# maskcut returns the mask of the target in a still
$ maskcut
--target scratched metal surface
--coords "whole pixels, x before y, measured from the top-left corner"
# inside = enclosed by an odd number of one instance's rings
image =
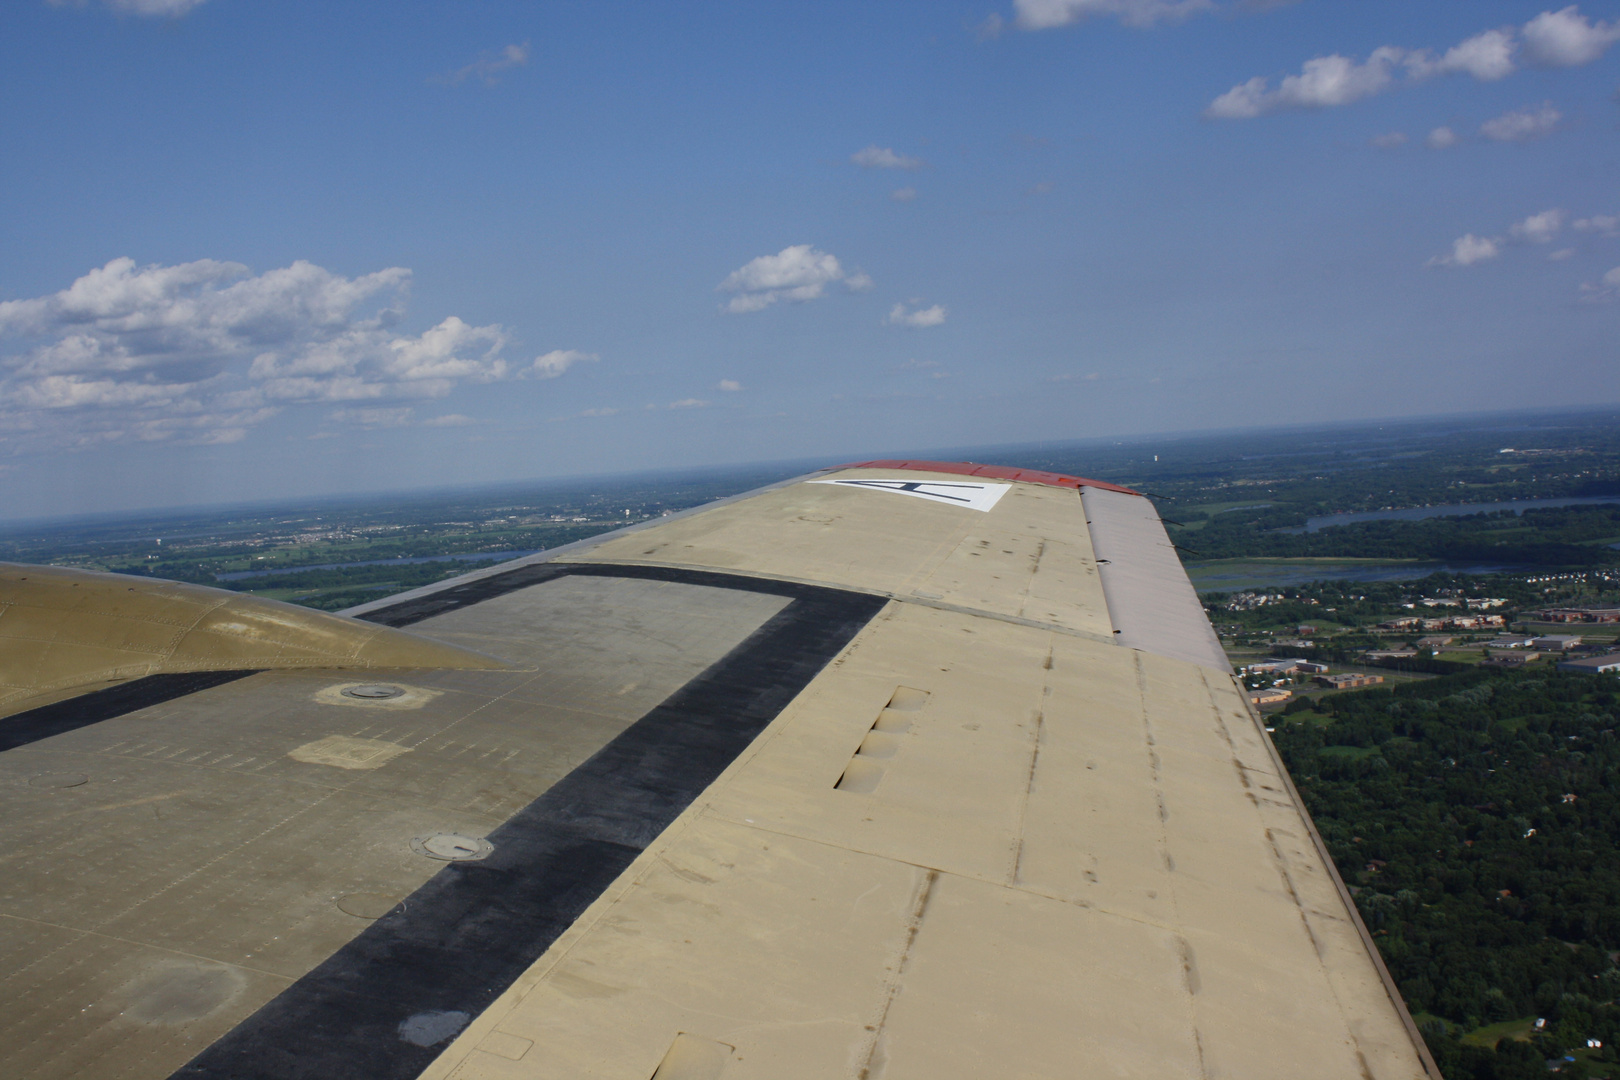
[[[789,603],[785,597],[669,582],[568,577],[519,591],[415,626],[412,632],[493,652],[517,665],[511,671],[266,672],[1,753],[0,804],[9,837],[0,855],[0,1076],[163,1078],[351,939],[445,865],[412,851],[411,839],[434,832],[489,833]],[[408,689],[403,697],[369,704],[336,693],[355,682],[386,682]]]

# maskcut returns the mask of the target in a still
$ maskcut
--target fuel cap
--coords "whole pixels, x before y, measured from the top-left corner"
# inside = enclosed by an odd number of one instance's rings
[[[415,837],[411,842],[412,849],[421,855],[443,861],[475,861],[483,859],[493,852],[493,845],[486,839],[448,832]]]

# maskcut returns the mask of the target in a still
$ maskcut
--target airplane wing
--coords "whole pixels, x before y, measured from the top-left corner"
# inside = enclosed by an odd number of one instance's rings
[[[8,839],[0,863],[0,1072],[5,1077],[728,1080],[802,1078],[1439,1078],[1433,1064],[1211,628],[1149,501],[1128,489],[1065,475],[938,462],[875,461],[838,468],[380,601],[329,620],[257,601],[238,611],[212,590],[17,566],[0,580],[0,782]]]

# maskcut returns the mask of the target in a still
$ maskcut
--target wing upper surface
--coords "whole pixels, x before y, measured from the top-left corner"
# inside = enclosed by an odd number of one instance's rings
[[[422,669],[387,676],[417,694],[409,707],[342,698],[340,672],[264,672],[0,754],[8,810],[81,847],[67,875],[42,844],[19,861],[34,896],[4,899],[0,923],[23,992],[0,1003],[0,1056],[37,1075],[222,1076],[581,1077],[1234,1076],[1423,1077],[1426,1058],[1146,499],[1090,481],[931,463],[877,462],[824,474],[366,606],[363,617],[506,660],[505,671]],[[494,852],[474,862],[434,863],[409,846],[434,831],[486,838]],[[1000,485],[977,505],[952,505],[949,486],[964,483]],[[19,1032],[55,1023],[64,1047],[28,1045]],[[91,778],[67,789],[29,786],[44,775]],[[64,1005],[79,998],[121,1006],[116,1016]],[[150,822],[171,810],[188,844]]]

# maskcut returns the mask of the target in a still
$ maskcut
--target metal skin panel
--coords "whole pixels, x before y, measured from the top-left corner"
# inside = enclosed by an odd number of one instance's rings
[[[1075,489],[1092,487],[1132,494],[1140,494],[1127,488],[1097,480],[1070,476],[1042,470],[1032,470],[972,463],[958,463],[908,459],[888,459],[853,463],[838,467],[842,469],[858,468],[918,471],[968,476],[990,479],[1009,480]]]
[[[356,681],[334,671],[267,672],[120,715],[0,754],[0,804],[16,835],[0,883],[0,1076],[164,1078],[232,1031],[247,1031],[256,1012],[367,935],[409,915],[395,948],[441,933],[468,943],[448,956],[449,972],[501,988],[527,965],[522,950],[550,909],[532,904],[532,874],[515,900],[490,893],[459,915],[418,894],[453,870],[412,850],[412,838],[444,832],[494,839],[496,851],[476,867],[487,874],[524,851],[523,814],[574,777],[575,799],[539,827],[540,839],[610,810],[604,791],[617,800],[622,827],[605,841],[624,850],[620,866],[663,827],[626,799],[635,768],[609,763],[610,787],[580,793],[580,769],[776,619],[792,597],[644,579],[563,577],[488,600],[479,630],[486,639],[507,628],[518,633],[503,669],[367,672],[408,692],[393,700],[346,699],[330,691]],[[281,1075],[388,1075],[386,1067],[343,1068],[314,1058],[318,1033],[307,1023],[257,1052],[246,1075],[288,1053],[311,1068]],[[674,774],[654,755],[643,799],[668,800],[682,776],[697,776],[695,754],[665,745]],[[404,1045],[413,1076],[438,1051],[402,1043],[394,1027],[420,1010],[404,1003],[368,1047],[383,1053]],[[461,636],[469,610],[419,624],[425,638]],[[354,1020],[341,996],[317,1000],[321,1014],[341,1024]],[[435,991],[455,980],[430,966],[422,968]],[[387,753],[334,757],[334,743]],[[487,906],[518,916],[505,930]],[[606,885],[620,869],[610,863],[596,871]]]
[[[1417,1080],[1426,1067],[1400,1012],[1361,945],[1301,814],[1273,773],[1263,734],[1230,684],[1196,665],[1033,628],[893,602],[550,950],[423,1075],[434,1080],[649,1077],[679,1032],[733,1048],[723,1080],[989,1076]],[[840,782],[863,757],[881,773],[855,792]]]
[[[829,585],[929,604],[958,607],[1105,637],[1112,633],[1080,501],[1073,489],[1018,482],[987,514],[877,490],[798,482],[648,530],[615,536],[558,557],[574,561],[694,567]],[[896,475],[887,469],[849,468],[821,473],[819,479],[883,479]],[[915,471],[900,474],[907,479],[960,479],[952,474]]]
[[[1231,667],[1151,502],[1145,497],[1087,486],[1081,495],[1111,619],[1120,644],[1228,673]]]
[[[166,673],[292,668],[497,668],[504,665],[493,657],[284,603],[200,586],[128,576],[49,567],[0,564],[0,718],[93,685]]]
[[[224,612],[196,638],[213,668],[126,683],[11,718],[17,739],[0,743],[0,801],[26,841],[0,883],[0,1070],[8,1075],[161,1077],[704,1080],[1022,1076],[1408,1080],[1437,1075],[1255,715],[1239,691],[1149,501],[1114,485],[1019,470],[909,461],[847,466],[363,606],[364,632],[404,626],[433,647],[500,657],[499,665],[371,673],[408,691],[389,703],[345,700],[341,671],[243,672],[246,657],[309,658],[297,635],[272,648],[253,644],[256,622]],[[122,630],[83,646],[150,656],[169,628],[200,626],[207,606],[157,585],[177,614],[141,620],[108,598],[100,614]],[[984,510],[809,478],[894,479],[978,478],[1009,486]],[[435,864],[411,845],[436,830],[489,846],[475,862]],[[16,638],[22,656],[46,638],[31,607]]]

